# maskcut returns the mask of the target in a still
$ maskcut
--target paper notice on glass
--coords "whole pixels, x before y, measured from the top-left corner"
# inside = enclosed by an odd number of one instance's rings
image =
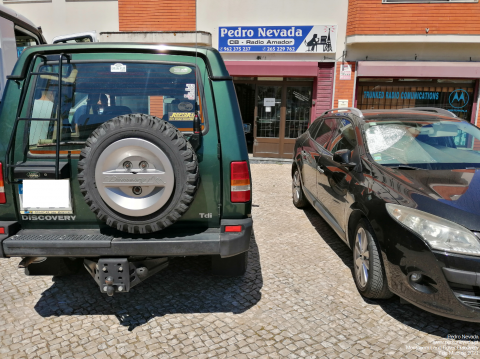
[[[23,208],[66,208],[70,207],[70,190],[69,179],[64,180],[23,180]]]
[[[271,112],[271,108],[272,107],[269,106],[265,107],[265,112]]]
[[[275,106],[275,98],[264,98],[264,106],[267,107],[267,106],[270,107]]]

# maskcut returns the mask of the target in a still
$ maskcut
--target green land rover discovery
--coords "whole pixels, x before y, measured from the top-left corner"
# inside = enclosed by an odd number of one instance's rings
[[[134,286],[167,266],[169,257],[211,255],[214,274],[242,275],[246,269],[252,227],[251,208],[251,182],[245,137],[233,83],[218,52],[214,49],[119,43],[94,43],[34,46],[24,51],[8,81],[0,107],[0,258],[22,257],[20,264],[28,275],[60,275],[74,272],[84,265],[104,293],[127,292]]]

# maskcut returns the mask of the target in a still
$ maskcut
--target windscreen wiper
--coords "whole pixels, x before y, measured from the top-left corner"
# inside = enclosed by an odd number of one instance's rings
[[[85,141],[63,141],[65,142],[60,142],[60,146],[71,145],[85,145]],[[56,146],[56,142],[51,142],[53,143],[47,143],[37,144],[36,147],[49,147]]]
[[[413,170],[420,170],[423,168],[413,167],[415,166],[403,165],[398,165],[394,166],[386,166],[389,168],[396,169]]]

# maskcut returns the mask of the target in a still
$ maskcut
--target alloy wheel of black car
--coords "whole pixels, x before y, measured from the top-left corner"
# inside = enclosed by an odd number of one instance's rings
[[[93,131],[80,155],[78,179],[80,183],[80,189],[87,203],[98,218],[117,230],[132,233],[146,233],[159,231],[169,226],[179,219],[187,210],[192,202],[197,188],[199,175],[196,155],[190,144],[178,129],[166,122],[153,116],[142,114],[132,114],[116,117],[106,122]]]
[[[376,243],[373,237],[373,231],[367,220],[363,219],[359,221],[355,232],[353,256],[354,264],[354,277],[355,283],[360,293],[367,298],[378,299],[385,299],[389,298],[393,295],[389,290],[383,266],[380,259],[380,254],[377,248]]]
[[[298,208],[303,208],[307,206],[308,202],[303,191],[303,189],[301,183],[300,174],[298,168],[296,168],[294,174],[292,178],[292,188],[293,204]]]

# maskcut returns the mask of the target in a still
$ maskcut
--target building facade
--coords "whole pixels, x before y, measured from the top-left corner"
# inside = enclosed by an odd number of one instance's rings
[[[480,65],[480,26],[477,20],[480,13],[480,5],[477,0],[450,1],[350,0],[348,10],[348,20],[346,38],[346,62],[352,66],[352,82],[340,82],[335,91],[335,105],[344,98],[349,98],[355,106],[361,109],[393,109],[413,107],[438,107],[443,108],[476,125],[478,120]]]
[[[252,130],[246,135],[249,149],[255,156],[292,158],[294,141],[316,117],[331,108],[356,106],[361,109],[395,109],[411,107],[442,107],[475,124],[479,118],[480,45],[479,0],[316,0],[259,0],[229,1],[207,0],[147,0],[140,2],[136,0],[2,0],[5,4],[42,26],[47,40],[59,35],[94,30],[100,34],[100,41],[134,41],[213,46],[219,50],[234,81],[243,121]],[[161,109],[164,103],[152,104]]]
[[[12,0],[2,0],[4,5],[29,19],[38,26],[41,26],[44,36],[48,43],[52,43],[53,38],[59,36],[74,33],[79,33],[87,31],[95,31],[98,33],[105,31],[119,31],[119,2],[116,0]]]
[[[292,158],[294,141],[300,134],[304,132],[310,123],[324,111],[332,107],[335,84],[335,73],[336,63],[343,54],[346,31],[348,0],[333,1],[323,0],[316,1],[306,0],[290,1],[286,0],[236,1],[197,0],[197,28],[212,33],[212,46],[220,51],[224,59],[228,70],[234,81],[244,123],[251,126],[251,133],[247,134],[247,143],[254,156]]]

